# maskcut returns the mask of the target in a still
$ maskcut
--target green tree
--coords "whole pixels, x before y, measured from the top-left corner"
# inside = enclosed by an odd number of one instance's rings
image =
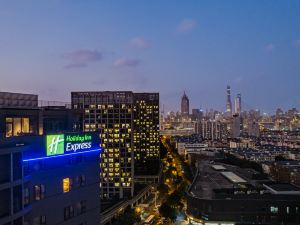
[[[171,220],[173,223],[176,219],[176,210],[167,204],[165,203],[164,203],[160,206],[159,211],[159,212],[161,215],[162,216],[166,218]]]
[[[163,195],[164,195],[168,193],[169,189],[167,185],[166,186],[163,182],[158,186],[158,190],[162,196]]]
[[[138,222],[140,222],[140,215],[137,214],[133,208],[127,207],[124,211],[113,223],[113,225],[124,225],[124,224],[128,225],[132,225]]]

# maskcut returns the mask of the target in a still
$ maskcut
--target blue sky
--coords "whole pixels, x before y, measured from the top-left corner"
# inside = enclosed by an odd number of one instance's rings
[[[179,101],[184,89],[189,96],[192,107],[213,108],[225,110],[226,85],[230,84],[232,88],[232,96],[241,93],[246,108],[258,108],[269,113],[278,107],[287,108],[300,106],[300,0],[279,1],[273,0],[229,0],[185,1],[167,0],[163,1],[155,0],[148,1],[144,0],[101,0],[1,0],[0,5],[0,72],[1,76],[0,91],[22,92],[39,94],[40,99],[49,100],[70,101],[70,92],[86,90],[114,90],[157,91],[161,93],[161,100],[167,110],[175,110],[179,108]]]

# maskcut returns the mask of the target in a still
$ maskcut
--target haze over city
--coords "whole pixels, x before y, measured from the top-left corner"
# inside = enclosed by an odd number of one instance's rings
[[[298,84],[300,80],[300,1],[293,0],[287,1],[171,1],[81,1],[62,1],[58,0],[48,1],[13,1],[8,0],[0,2],[0,46],[1,52],[0,57],[1,91],[32,93],[38,94],[40,99],[64,101],[69,101],[71,90],[112,90],[159,91],[166,111],[179,110],[179,100],[185,90],[191,101],[191,107],[214,108],[224,111],[226,98],[225,93],[227,84],[231,85],[233,95],[242,93],[245,108],[258,108],[265,112],[274,112],[277,107],[285,109],[299,106]]]

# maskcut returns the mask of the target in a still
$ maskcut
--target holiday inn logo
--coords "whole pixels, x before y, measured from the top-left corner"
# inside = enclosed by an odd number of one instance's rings
[[[65,143],[64,142],[64,135],[62,134],[58,134],[60,135],[47,135],[46,138],[46,146],[47,156],[57,155],[64,154]]]

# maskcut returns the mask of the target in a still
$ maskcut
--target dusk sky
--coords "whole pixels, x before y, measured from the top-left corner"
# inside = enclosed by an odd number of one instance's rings
[[[226,85],[230,83],[233,96],[241,92],[246,109],[258,108],[266,112],[273,112],[277,107],[288,108],[300,106],[300,0],[293,0],[264,0],[208,1],[142,0],[96,0],[1,0],[0,5],[0,72],[1,76],[0,91],[19,92],[38,94],[40,99],[47,100],[70,101],[70,91],[132,90],[139,92],[161,92],[161,101],[165,106],[165,110],[178,110],[181,96],[184,89],[189,97],[192,108],[214,108],[225,111]]]

